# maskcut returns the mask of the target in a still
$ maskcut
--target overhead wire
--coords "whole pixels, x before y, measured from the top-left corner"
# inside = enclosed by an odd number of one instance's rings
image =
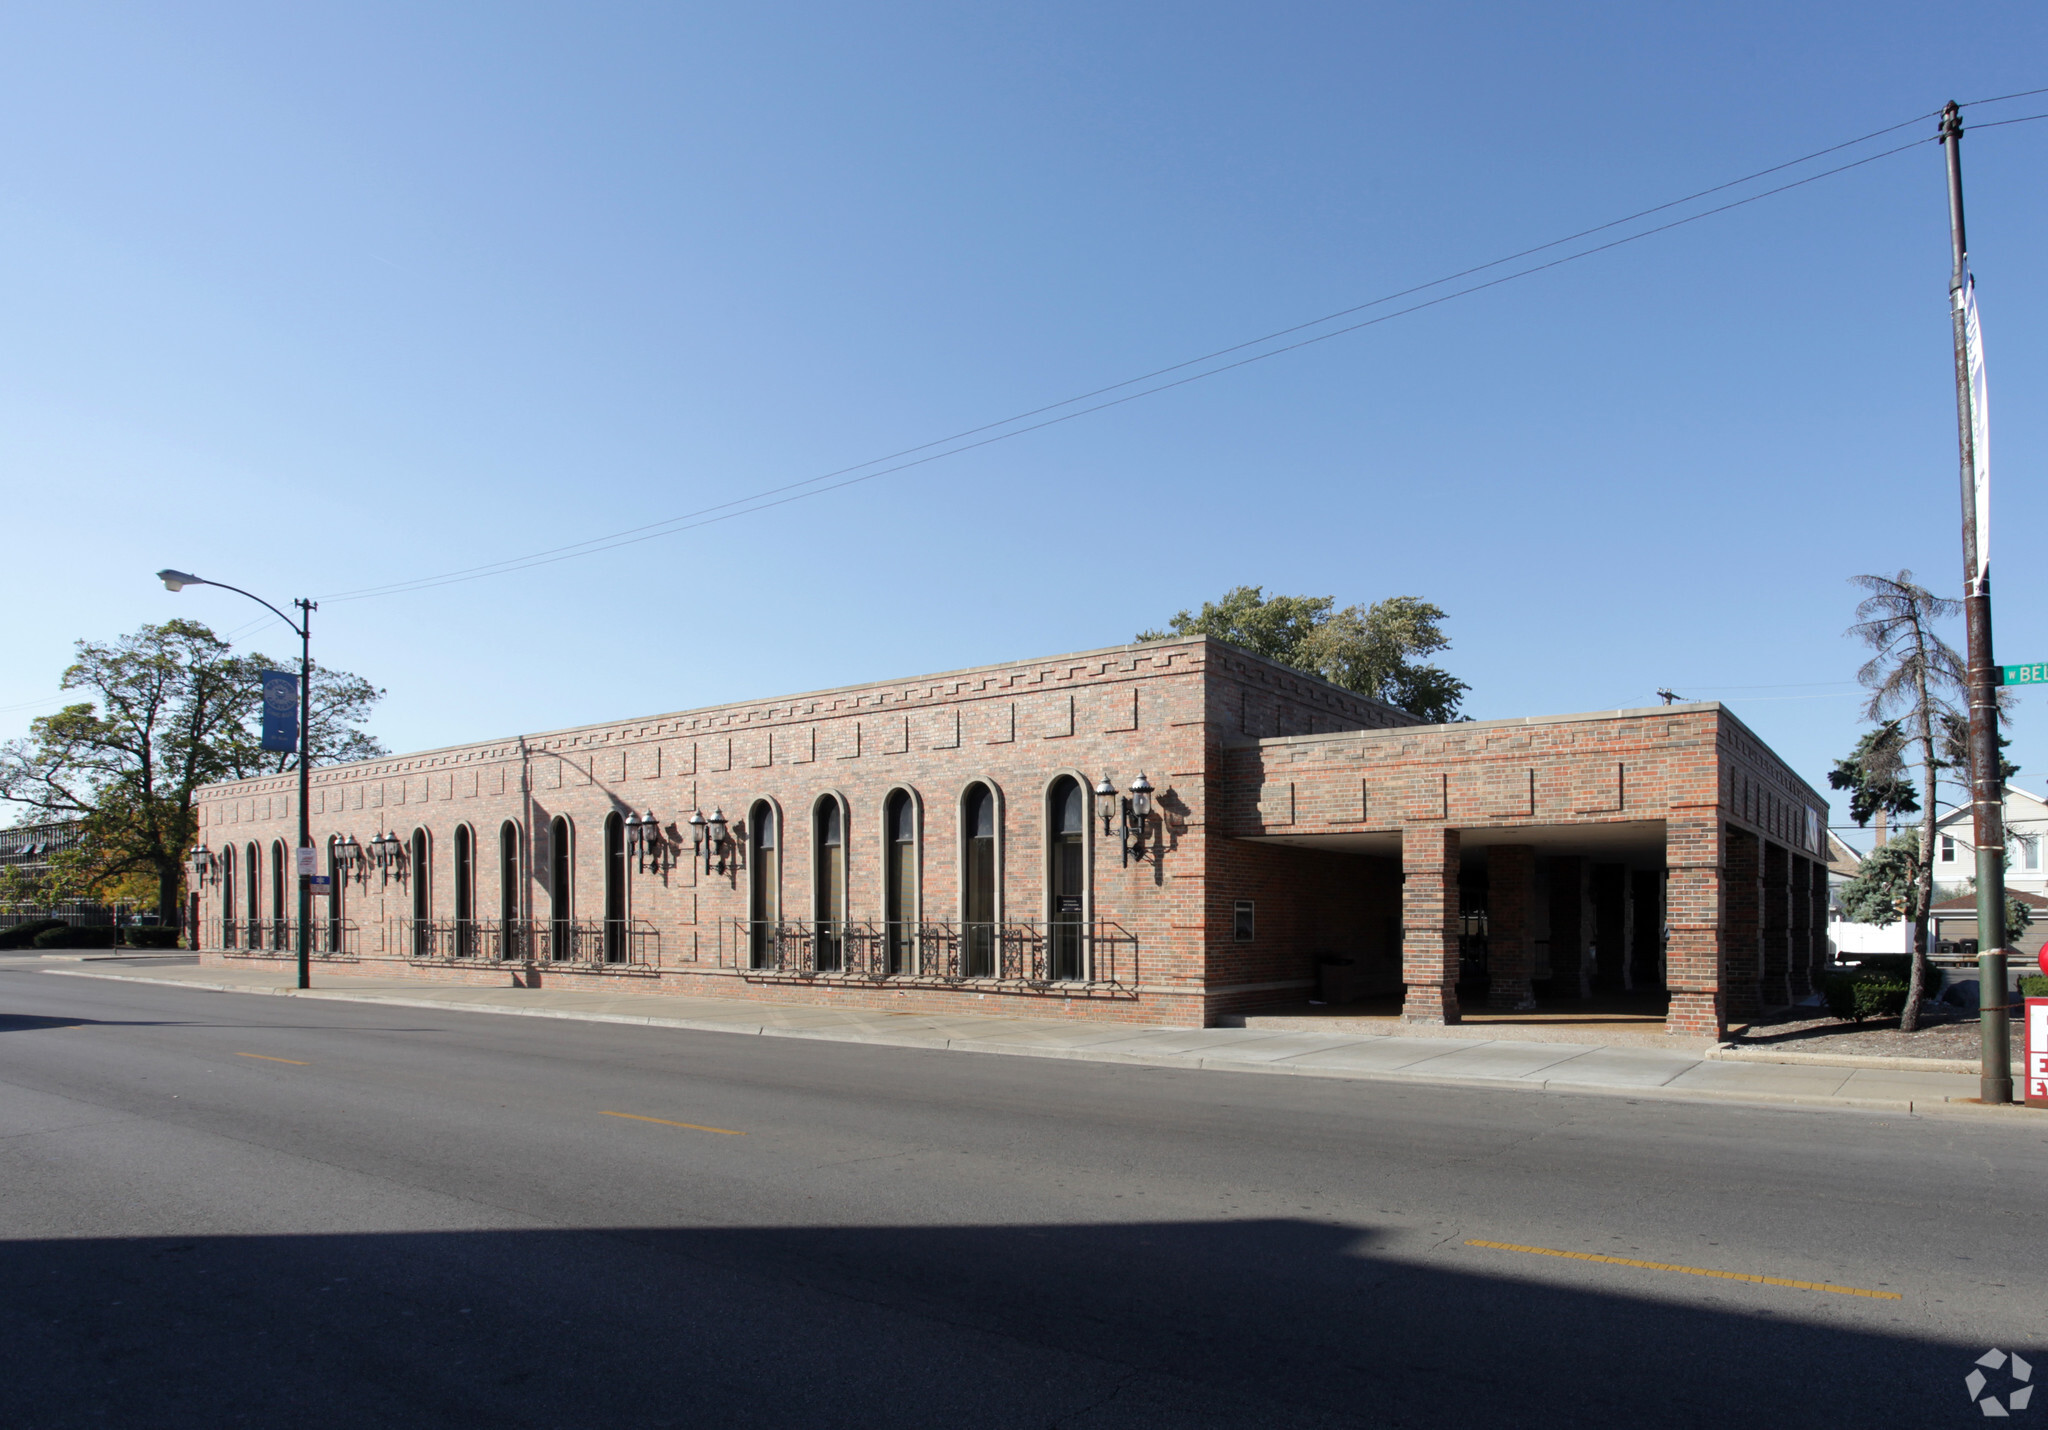
[[[765,489],[670,517],[561,546],[428,576],[325,594],[323,600],[350,601],[407,593],[536,568],[695,529],[841,489],[1040,430],[1240,368],[1626,245],[1877,161],[1934,140],[1932,135],[1659,225],[1386,313],[1072,411],[1060,410],[1319,327],[1667,211],[1876,139],[1939,115],[1932,111],[1566,236],[1127,379],[827,473]],[[1991,103],[2045,91],[2018,92],[1972,103]],[[2026,122],[2031,116],[1975,126]]]
[[[890,466],[818,485],[824,478],[763,491],[653,524],[594,538],[582,543],[474,568],[382,586],[332,594],[322,599],[345,601],[406,593],[539,567],[640,543],[770,509],[893,474],[1080,418],[1352,333],[1675,229],[1891,156],[1933,141],[1932,135],[1675,220],[1386,313],[1162,383],[1069,412],[1063,413]],[[1237,351],[1265,339],[1219,351]],[[1294,332],[1317,325],[1311,322],[1286,331]],[[1346,310],[1355,313],[1384,300]],[[1405,291],[1412,293],[1438,285],[1434,283]],[[1183,363],[1159,372],[1171,372],[1191,364]],[[1467,272],[1499,266],[1497,262]],[[792,492],[792,487],[811,488]],[[1053,404],[1049,411],[1065,404]]]

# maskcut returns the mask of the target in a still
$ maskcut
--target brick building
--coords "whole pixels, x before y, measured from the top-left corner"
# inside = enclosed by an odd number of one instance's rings
[[[1409,1021],[1456,1021],[1463,1000],[1508,1009],[1601,996],[1668,1003],[1668,1029],[1698,1035],[1807,993],[1825,947],[1824,801],[1718,703],[1439,726],[1200,636],[551,732],[316,770],[310,787],[313,840],[337,893],[315,901],[314,944],[325,972],[607,987],[939,1010],[1083,1016],[1185,1026],[1305,1001],[1339,969],[1354,991],[1394,998]],[[217,784],[202,791],[192,910],[206,959],[282,957],[294,946],[295,775]]]

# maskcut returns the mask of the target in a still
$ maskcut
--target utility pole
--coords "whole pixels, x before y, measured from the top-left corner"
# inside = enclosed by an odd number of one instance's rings
[[[310,761],[310,615],[317,605],[308,599],[295,599],[292,604],[301,611],[302,660],[299,684],[298,813],[298,848],[302,851],[311,851],[309,807]],[[297,985],[301,990],[310,988],[310,942],[312,918],[311,875],[302,869],[298,876],[297,927]],[[309,858],[309,852],[301,852],[296,857],[302,861]],[[330,885],[329,900],[337,896]]]
[[[1987,1104],[2011,1103],[2004,871],[2003,791],[1998,740],[1998,671],[1993,662],[1992,617],[1988,561],[1980,559],[1980,543],[1988,544],[1989,532],[1979,529],[1978,463],[1987,456],[1976,449],[1968,325],[1969,282],[1960,157],[1961,122],[1959,108],[1952,100],[1942,112],[1940,135],[1946,158],[1952,250],[1951,300],[1962,497],[1969,712],[1969,756],[1976,863],[1980,1029],[1980,1099]]]

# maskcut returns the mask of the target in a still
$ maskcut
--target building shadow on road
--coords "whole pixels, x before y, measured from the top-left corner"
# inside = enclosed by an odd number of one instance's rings
[[[1064,1226],[669,1228],[16,1241],[0,1244],[0,1344],[7,1348],[7,1422],[14,1427],[133,1426],[1077,1426],[1921,1426],[1980,1419],[1961,1384],[1980,1348],[1889,1331],[1885,1303],[1606,1267],[1607,1285],[1563,1284],[1583,1270],[1561,1263],[1508,1268],[1501,1253],[1438,1252],[1426,1266],[1375,1255],[1372,1234],[1305,1219]],[[593,1184],[592,1217],[625,1221]]]

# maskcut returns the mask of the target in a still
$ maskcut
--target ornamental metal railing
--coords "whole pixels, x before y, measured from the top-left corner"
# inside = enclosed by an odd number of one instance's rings
[[[389,949],[418,962],[552,964],[606,968],[653,968],[659,966],[660,938],[658,930],[644,920],[444,920],[396,919],[386,939]]]
[[[1113,921],[872,922],[827,920],[733,920],[721,926],[718,964],[755,978],[856,983],[894,981],[949,984],[982,983],[1035,987],[1070,985],[1097,990],[1128,990],[1138,982],[1138,939]]]
[[[243,921],[224,919],[219,922],[220,938],[219,951],[229,956],[244,957],[279,957],[296,954],[296,922],[291,920],[265,920]],[[309,951],[312,956],[334,960],[353,961],[360,956],[360,931],[355,921],[322,919],[312,925]]]

